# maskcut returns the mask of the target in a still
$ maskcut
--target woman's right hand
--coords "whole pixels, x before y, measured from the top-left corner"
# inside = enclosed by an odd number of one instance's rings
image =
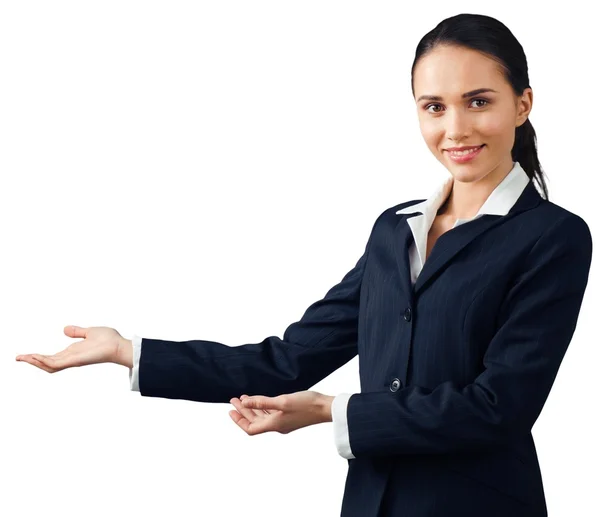
[[[54,373],[67,368],[107,362],[122,364],[121,359],[124,354],[123,348],[130,342],[122,337],[115,329],[107,327],[94,327],[84,328],[70,325],[64,328],[65,335],[74,338],[83,338],[83,340],[71,344],[64,350],[53,355],[31,354],[18,355],[15,360],[27,362],[50,373]]]

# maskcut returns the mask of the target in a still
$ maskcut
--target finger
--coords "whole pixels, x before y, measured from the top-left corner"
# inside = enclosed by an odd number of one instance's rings
[[[259,434],[265,432],[273,431],[272,424],[266,421],[266,419],[260,420],[255,420],[252,422],[248,421],[248,419],[242,416],[239,412],[235,411],[230,411],[229,414],[233,421],[237,423],[248,435],[254,435]]]
[[[69,346],[68,347],[55,354],[51,355],[39,354],[35,354],[44,357],[54,357],[58,358],[71,353],[72,351],[69,344]],[[18,361],[20,361],[23,357],[28,356],[30,357],[34,354],[20,354],[14,358]],[[78,343],[83,343],[82,342],[82,341],[78,341]],[[72,343],[76,346],[77,343]]]
[[[37,359],[44,358],[54,358],[56,359],[61,358],[68,355],[72,353],[72,351],[67,348],[53,355],[35,354],[21,354],[16,356],[16,360],[19,361],[23,361],[26,357],[30,358],[34,355],[35,355],[39,358]]]
[[[252,436],[263,433],[268,432],[276,431],[276,426],[275,428],[276,420],[273,418],[264,418],[260,419],[257,419],[249,423],[246,433]]]
[[[250,422],[251,422],[260,415],[255,413],[252,409],[248,408],[244,408],[240,399],[234,397],[230,401],[234,406],[238,412]]]
[[[29,354],[29,356],[35,359],[39,362],[45,365],[56,372],[71,367],[78,367],[84,364],[81,360],[80,354],[75,353],[71,350],[65,350],[54,355],[34,354]]]
[[[276,397],[253,396],[245,398],[242,402],[242,406],[246,408],[263,409],[284,410],[284,401],[285,399],[280,396]]]
[[[60,370],[64,368],[62,364],[52,356],[48,356],[40,354],[32,354],[32,359],[48,369],[46,371],[53,373]]]
[[[63,369],[67,366],[67,361],[62,357],[57,359],[53,356],[49,356],[40,354],[31,354],[31,358],[39,364],[45,366],[47,372],[54,373]]]
[[[39,360],[43,361],[48,360],[53,360],[61,358],[72,353],[72,352],[66,349],[62,351],[55,354],[50,355],[44,354],[29,354]]]
[[[59,371],[64,369],[68,367],[77,366],[72,356],[63,356],[55,355],[53,356],[43,356],[40,358],[38,360],[50,368],[54,369],[54,371]]]
[[[20,357],[19,361],[26,362],[43,370],[49,373],[54,373],[55,371],[53,368],[47,365],[43,362],[29,354],[21,356]]]
[[[66,335],[73,338],[86,338],[86,336],[88,329],[73,325],[69,325],[64,327],[64,331],[65,335]]]
[[[254,413],[256,414],[260,416],[260,415],[265,414],[272,414],[266,409],[259,410],[257,409],[252,411],[256,412]],[[242,400],[242,401],[246,398],[248,398],[248,395],[244,395],[246,394],[242,395],[241,394],[240,400]]]
[[[237,411],[230,411],[229,414],[233,421],[243,430],[248,434],[248,430],[250,423],[246,417],[245,417]]]
[[[67,336],[75,338],[86,338],[88,329],[72,325],[64,326],[64,332]],[[69,354],[70,352],[69,347],[51,356],[45,356],[41,354],[35,354],[44,358],[51,357],[57,359]],[[19,361],[32,362],[26,359],[31,359],[34,354],[21,354],[16,356],[16,360]]]
[[[32,357],[33,364],[35,364],[40,368],[49,373],[55,373],[60,370],[58,369],[52,365],[51,365],[47,359],[39,359],[36,357]]]
[[[21,362],[26,362],[35,365],[30,355],[26,354],[22,354],[22,355],[17,356],[17,360]]]

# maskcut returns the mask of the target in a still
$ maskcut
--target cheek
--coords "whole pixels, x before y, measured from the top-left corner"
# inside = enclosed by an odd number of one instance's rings
[[[477,127],[480,134],[488,139],[499,140],[509,139],[513,135],[515,130],[513,120],[508,117],[502,115],[497,112],[491,113],[481,117],[478,121]]]
[[[424,140],[429,148],[433,150],[438,148],[440,140],[443,136],[443,131],[441,126],[432,121],[420,121],[420,130]]]

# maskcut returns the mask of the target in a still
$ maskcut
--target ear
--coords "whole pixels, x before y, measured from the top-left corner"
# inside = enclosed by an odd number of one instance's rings
[[[515,125],[518,127],[525,123],[532,109],[533,97],[533,93],[531,88],[526,88],[521,96],[517,97],[516,108],[517,106],[517,113]]]

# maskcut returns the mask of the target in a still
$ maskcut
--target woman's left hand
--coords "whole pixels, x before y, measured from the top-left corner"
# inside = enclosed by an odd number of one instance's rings
[[[249,435],[253,435],[273,431],[285,434],[310,425],[332,421],[331,412],[331,403],[334,397],[324,395],[314,391],[303,391],[295,393],[281,395],[276,397],[242,395],[239,399],[234,397],[230,401],[238,411],[230,411],[229,414],[234,422]]]

